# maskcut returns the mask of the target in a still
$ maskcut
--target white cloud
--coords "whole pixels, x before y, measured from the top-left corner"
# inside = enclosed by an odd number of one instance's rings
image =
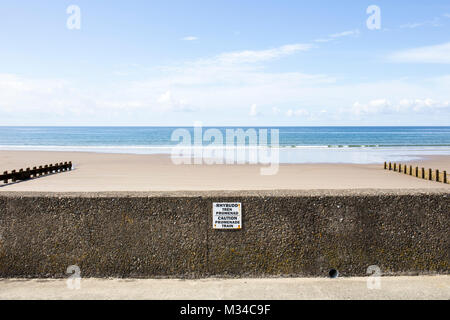
[[[386,99],[379,99],[370,101],[366,104],[362,104],[358,101],[353,104],[352,110],[351,110],[353,114],[357,115],[366,114],[375,114],[388,112],[392,110],[392,106],[390,102]]]
[[[332,118],[341,107],[347,113],[341,116],[347,121],[349,115],[363,116],[387,113],[405,109],[421,114],[430,107],[434,113],[449,111],[445,101],[450,101],[450,74],[432,78],[401,79],[366,82],[349,79],[337,79],[326,74],[308,74],[295,71],[274,71],[265,67],[273,60],[309,50],[313,46],[297,44],[263,50],[249,50],[225,53],[188,62],[157,68],[154,74],[143,80],[133,81],[122,77],[100,83],[94,88],[84,84],[56,79],[41,79],[14,75],[0,74],[0,119],[5,125],[4,114],[18,118],[25,116],[40,121],[48,115],[55,115],[65,119],[80,119],[79,123],[87,123],[85,118],[106,121],[114,116],[120,120],[126,114],[131,123],[138,122],[142,115],[148,115],[155,119],[158,114],[163,124],[174,124],[167,115],[174,112],[196,111],[195,116],[207,117],[212,114],[219,122],[230,114],[237,114],[243,123],[251,116],[260,114],[262,119],[275,115],[286,115],[293,118],[289,121]],[[309,109],[296,109],[291,106],[304,106]],[[259,110],[269,110],[267,115]],[[184,113],[182,120],[190,116]],[[434,100],[427,100],[422,97],[430,97]],[[411,106],[405,108],[408,100]]]
[[[180,40],[187,41],[193,41],[198,40],[198,37],[194,36],[187,36],[183,38]]]
[[[387,99],[378,99],[367,102],[369,103],[362,104],[358,101],[354,103],[351,110],[341,110],[344,112],[350,112],[357,116],[364,115],[387,114],[403,113],[404,114],[418,113],[423,114],[423,113],[450,112],[450,101],[438,101],[428,98],[424,99],[402,99],[394,103],[393,103]]]
[[[432,20],[419,22],[413,23],[408,23],[400,26],[400,28],[406,28],[413,29],[424,26],[439,27],[443,25],[440,23],[440,19],[436,17]]]
[[[450,111],[450,101],[437,101],[430,98],[425,99],[404,99],[399,102],[399,106],[398,110],[403,111],[413,111],[417,113],[439,112],[440,111]]]
[[[337,38],[351,36],[358,36],[360,33],[359,29],[354,29],[356,30],[345,31],[343,32],[330,35],[331,38]]]
[[[408,63],[431,63],[450,64],[450,42],[442,44],[409,49],[396,52],[388,56],[389,60],[393,62]]]
[[[187,105],[186,101],[182,99],[178,99],[174,98],[171,91],[170,90],[160,95],[160,96],[157,101],[163,108],[163,110],[170,111],[193,111],[193,109]]]
[[[307,110],[303,109],[299,109],[295,110],[291,109],[288,109],[286,113],[286,116],[291,117],[295,116],[298,117],[305,117],[309,116],[309,112]]]
[[[70,119],[81,124],[94,120],[103,122],[113,118],[120,120],[127,116],[131,124],[144,120],[140,117],[147,115],[160,115],[163,122],[165,113],[195,111],[202,115],[210,113],[217,115],[217,119],[225,118],[230,112],[239,116],[244,123],[247,115],[263,115],[259,109],[268,108],[272,110],[267,119],[272,115],[284,114],[292,119],[322,121],[329,119],[336,121],[350,121],[352,117],[371,119],[373,115],[404,114],[408,120],[415,114],[419,114],[423,117],[449,113],[450,88],[450,75],[427,79],[403,79],[390,81],[350,83],[338,82],[323,75],[308,75],[296,73],[269,73],[263,69],[234,67],[202,66],[198,69],[187,67],[171,71],[162,76],[143,82],[131,82],[125,80],[115,85],[107,85],[93,91],[76,84],[64,81],[44,79],[32,79],[11,75],[0,75],[0,118],[5,126],[11,117],[26,117],[40,121],[51,118],[55,121]],[[290,105],[306,105],[308,109],[284,109]],[[168,117],[164,124],[174,124]]]
[[[252,104],[254,105],[251,105],[249,113],[249,116],[254,117],[260,115],[260,113],[257,109],[257,105],[256,104]]]
[[[272,60],[304,51],[308,51],[314,47],[310,44],[289,44],[291,45],[286,45],[275,48],[264,50],[254,51],[256,50],[250,50],[238,51],[226,53],[221,54],[216,57],[213,62],[217,62],[225,64],[252,63],[254,63]],[[211,62],[206,60],[205,62]]]
[[[35,112],[50,112],[56,114],[61,114],[70,109],[75,109],[83,99],[76,90],[70,88],[67,81],[58,79],[32,78],[27,78],[12,74],[0,74],[0,99],[1,103],[0,110],[11,114],[20,112],[25,110]]]
[[[334,39],[328,38],[320,38],[313,41],[320,43],[324,43],[332,41]]]
[[[359,29],[354,29],[356,30],[351,30],[338,33],[332,34],[325,38],[320,38],[315,40],[315,42],[323,43],[333,41],[339,38],[345,37],[352,36],[356,37],[360,35],[360,33]]]

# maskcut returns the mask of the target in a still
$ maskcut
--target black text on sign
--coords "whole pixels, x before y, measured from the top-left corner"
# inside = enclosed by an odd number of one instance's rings
[[[242,207],[241,203],[235,202],[225,202],[221,203],[213,203],[213,229],[242,229]]]

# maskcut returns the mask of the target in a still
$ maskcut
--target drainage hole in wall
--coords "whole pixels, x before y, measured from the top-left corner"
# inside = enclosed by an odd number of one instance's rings
[[[332,278],[336,278],[340,275],[339,274],[338,270],[334,269],[331,269],[329,272],[329,277]]]

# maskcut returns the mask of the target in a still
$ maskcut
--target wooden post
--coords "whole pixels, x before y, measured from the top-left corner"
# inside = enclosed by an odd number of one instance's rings
[[[3,182],[6,183],[8,183],[8,178],[7,177],[8,173],[6,170],[3,174],[5,175],[5,178]]]
[[[431,182],[432,180],[432,169],[429,168],[428,173],[429,173],[429,177],[428,177]]]
[[[16,170],[12,170],[12,182],[16,182],[17,181],[16,178]]]
[[[407,174],[407,165],[404,165],[404,174]]]
[[[64,171],[67,171],[68,167],[68,163],[66,162],[64,162]]]
[[[39,171],[38,175],[41,176],[43,175],[42,167],[43,168],[42,166],[39,166]]]
[[[403,165],[399,164],[398,171],[400,174],[402,171],[402,166]]]
[[[392,169],[392,165],[390,161],[389,163],[389,169],[391,172]]]
[[[26,178],[29,179],[31,178],[30,169],[31,168],[26,168]]]
[[[72,163],[70,160],[69,165],[69,171],[73,170],[72,169]]]
[[[447,172],[445,171],[443,171],[443,182],[446,183],[447,183]]]
[[[387,162],[384,162],[384,168],[386,171],[387,167]]]
[[[36,171],[37,169],[34,165],[33,170],[34,172],[33,177],[36,177],[37,175]]]
[[[415,171],[415,176],[418,177],[419,177],[419,170],[418,166],[416,166]]]
[[[24,180],[24,178],[23,169],[21,169],[23,168],[19,169],[19,173],[18,180]]]
[[[437,168],[435,171],[436,178],[435,178],[437,182],[440,182],[439,175],[439,171]]]
[[[48,165],[45,165],[44,168],[44,174],[48,174],[49,170],[48,169]]]
[[[412,176],[413,169],[411,164],[409,170],[409,175]]]
[[[398,164],[394,163],[394,171],[397,171],[397,165]]]
[[[54,167],[53,169],[53,164],[50,164],[49,167],[49,173],[53,173]],[[55,172],[57,172],[56,169]]]
[[[425,179],[425,170],[422,166],[421,171],[421,175],[422,179]]]

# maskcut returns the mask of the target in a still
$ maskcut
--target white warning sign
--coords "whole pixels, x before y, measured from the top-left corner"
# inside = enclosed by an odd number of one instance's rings
[[[226,202],[222,203],[213,203],[213,229],[242,229],[242,215],[241,213],[242,207],[241,203],[235,203]]]

